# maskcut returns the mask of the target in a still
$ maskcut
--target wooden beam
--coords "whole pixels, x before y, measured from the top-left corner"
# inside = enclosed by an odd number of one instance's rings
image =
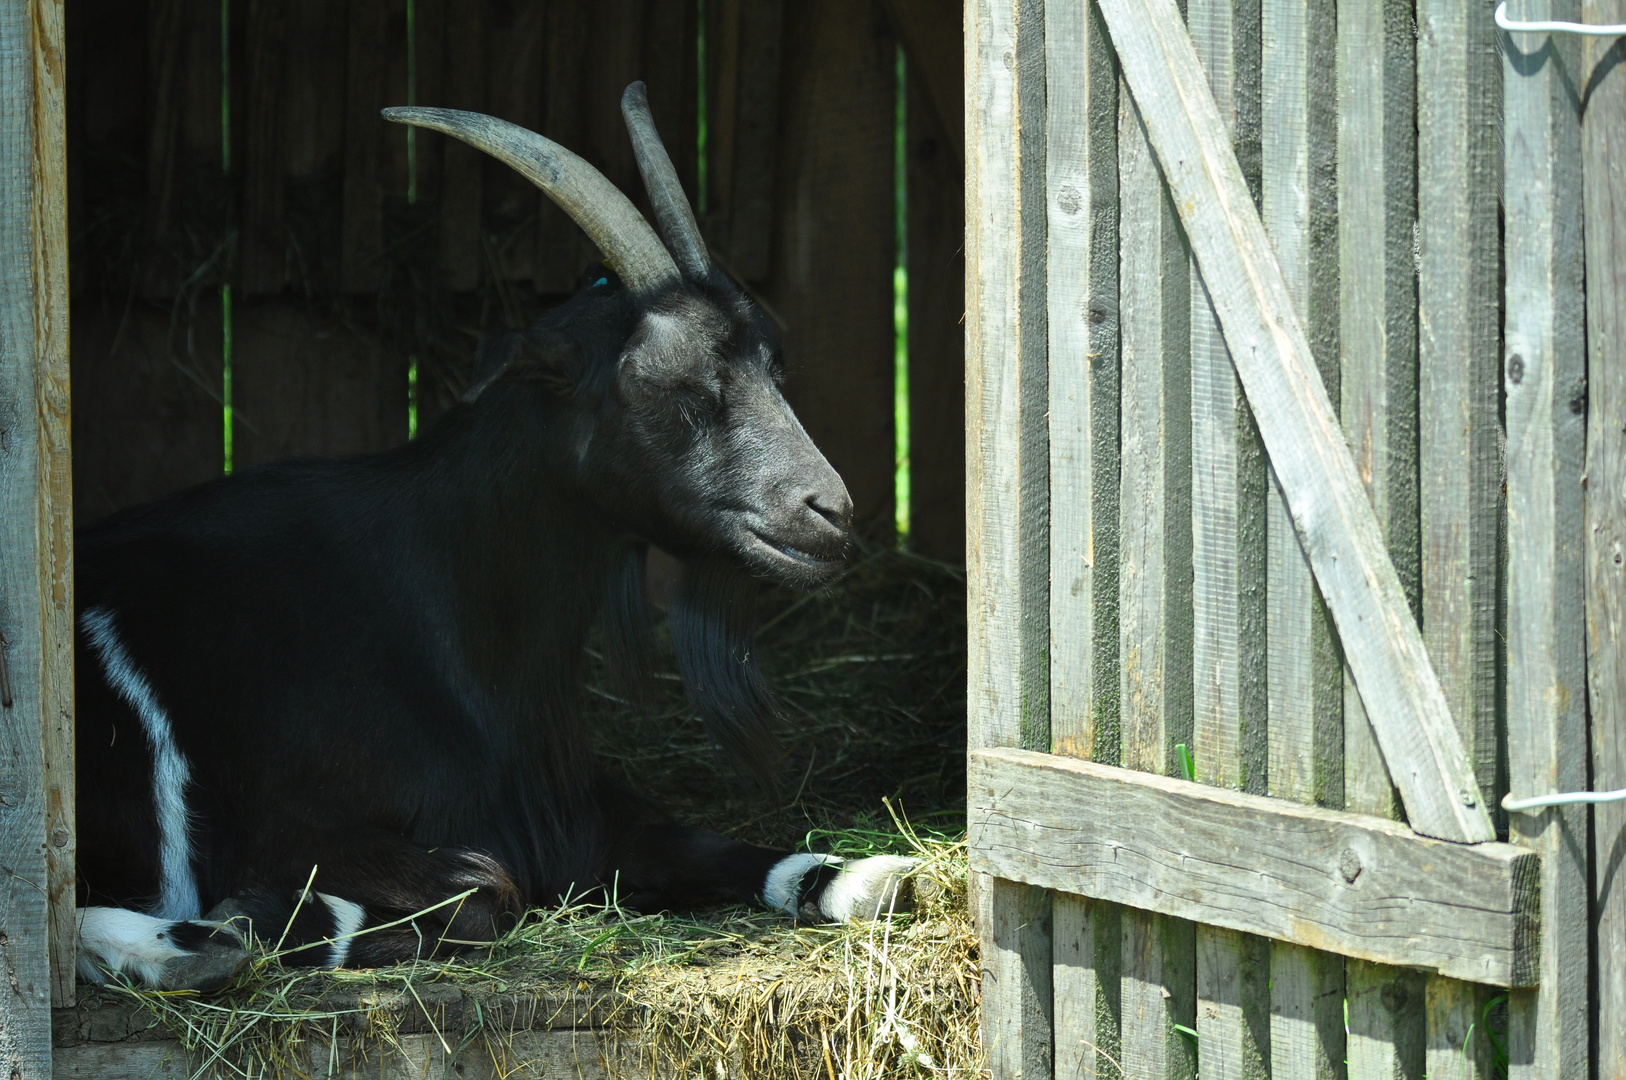
[[[0,612],[0,654],[9,675],[9,698],[0,704],[0,931],[0,957],[8,982],[0,994],[0,1058],[13,1080],[43,1080],[50,1075],[52,974],[49,940],[51,914],[47,782],[71,800],[71,758],[53,730],[61,719],[49,714],[71,700],[71,649],[71,541],[67,484],[66,270],[61,5],[50,0],[7,0],[0,4],[0,429]],[[48,781],[44,756],[48,741],[56,758]]]
[[[1586,383],[1580,111],[1575,89],[1582,75],[1580,41],[1574,35],[1503,35],[1505,322],[1503,352],[1508,474],[1507,707],[1509,790],[1516,797],[1585,790],[1589,787],[1586,723],[1583,519]],[[1540,991],[1516,993],[1510,1002],[1509,1052],[1514,1079],[1587,1077],[1589,1070],[1588,807],[1572,806],[1510,816],[1513,840],[1542,854]],[[1578,20],[1580,0],[1527,0],[1509,6],[1514,18]]]
[[[1253,206],[1219,114],[1173,0],[1102,0],[1101,7],[1169,185],[1306,552],[1336,624],[1369,714],[1376,720],[1380,745],[1405,800],[1409,818],[1421,832],[1459,841],[1486,841],[1495,835],[1465,751],[1405,600],[1405,595],[1313,360],[1307,337]]]
[[[1619,40],[1587,39],[1584,61],[1588,101],[1582,124],[1587,297],[1588,393],[1586,451],[1586,564],[1587,656],[1594,791],[1626,788],[1626,171],[1620,167],[1626,120],[1626,68],[1619,65]],[[1617,869],[1626,850],[1626,803],[1595,806],[1593,824],[1597,976],[1596,1053],[1600,1076],[1607,1076],[1604,1063],[1626,1063],[1626,877]],[[1584,0],[1583,17],[1591,23],[1626,22],[1626,0]]]
[[[349,15],[345,129],[341,278],[341,290],[350,293],[369,293],[377,290],[383,277],[383,234],[382,183],[384,124],[379,112],[385,105],[385,79],[388,10],[385,0],[349,0]]]
[[[973,750],[969,759],[970,835],[973,868],[981,872],[1377,962],[1430,969],[1458,978],[1504,986],[1530,986],[1535,975],[1539,864],[1535,854],[1507,844],[1460,845],[1419,837],[1398,823],[1049,755],[1010,749]]]
[[[39,450],[38,455],[41,676],[40,685],[52,1003],[58,1007],[73,1005],[75,994],[77,927],[76,919],[76,831],[74,745],[74,644],[72,455],[70,438],[68,224],[64,27],[63,0],[33,0],[33,248],[32,273]]]
[[[926,91],[925,97],[943,130],[945,139],[955,161],[964,162],[963,34],[961,4],[953,0],[885,0],[885,6],[894,30],[903,43],[909,69],[918,75]]]

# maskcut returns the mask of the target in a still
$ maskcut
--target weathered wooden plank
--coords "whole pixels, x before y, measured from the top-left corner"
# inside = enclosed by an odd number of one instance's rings
[[[52,1003],[58,1007],[73,1005],[77,938],[73,679],[74,645],[72,457],[70,439],[68,228],[64,14],[62,0],[33,0],[33,151],[31,184],[36,195],[32,210],[34,328],[39,428],[39,520],[41,672],[40,685]]]
[[[149,90],[146,159],[147,231],[148,253],[143,265],[144,291],[148,296],[173,295],[182,275],[180,266],[163,249],[174,241],[180,212],[175,196],[177,173],[182,171],[177,159],[185,89],[184,68],[186,39],[181,27],[188,8],[187,0],[162,0],[147,7],[146,31],[147,77]]]
[[[1586,574],[1587,646],[1593,790],[1626,788],[1626,170],[1621,170],[1626,130],[1626,70],[1619,65],[1619,41],[1590,39],[1583,45],[1588,102],[1582,122],[1587,299],[1588,395],[1586,449]],[[1598,968],[1595,1022],[1598,1076],[1614,1078],[1626,1067],[1626,882],[1619,870],[1626,847],[1626,803],[1596,805],[1593,824],[1595,955]],[[1626,23],[1626,4],[1618,0],[1584,0],[1583,17],[1593,23]]]
[[[341,280],[345,292],[372,292],[378,288],[382,273],[382,144],[384,124],[379,114],[385,104],[385,49],[388,8],[386,0],[349,0],[349,19],[346,97]]]
[[[979,875],[974,891],[978,905],[978,925],[982,943],[983,1043],[991,1072],[998,1077],[1019,1080],[1048,1080],[1053,1074],[1052,1012],[1053,996],[1052,898],[1046,890],[1007,880]]]
[[[1387,0],[1377,3],[1338,6],[1338,138],[1340,159],[1362,165],[1338,171],[1338,223],[1340,300],[1341,410],[1344,433],[1413,614],[1422,611],[1417,471],[1417,275],[1413,251],[1416,223],[1416,82],[1412,0]],[[1398,818],[1400,802],[1348,667],[1344,679],[1344,788],[1346,809]]]
[[[0,649],[9,674],[11,698],[0,709],[0,868],[0,961],[4,964],[10,992],[0,992],[0,1060],[16,1080],[43,1080],[51,1071],[51,912],[44,747],[57,720],[45,711],[60,706],[72,690],[52,683],[72,670],[62,662],[60,603],[71,603],[66,522],[70,502],[52,486],[61,483],[66,462],[57,458],[67,449],[65,347],[65,283],[61,230],[66,193],[61,162],[61,6],[32,0],[10,0],[0,5],[0,431],[0,555]],[[36,20],[46,19],[56,27],[43,71],[35,58]],[[40,286],[54,287],[55,295],[35,297]]]
[[[342,254],[343,178],[348,12],[327,0],[299,0],[286,4],[281,100],[273,107],[281,119],[280,161],[285,237],[279,237],[276,255],[279,273],[286,248],[288,281],[297,294],[330,295],[339,291]]]
[[[1192,709],[1191,642],[1191,514],[1188,254],[1133,99],[1121,94],[1119,123],[1121,407],[1120,586],[1120,707],[1124,766],[1164,774],[1177,774],[1174,745],[1190,740]]]
[[[1207,1080],[1261,1080],[1271,1074],[1272,1031],[1271,1002],[1271,942],[1257,936],[1200,924],[1196,933],[1196,1030],[1199,1036],[1202,1076]]]
[[[1267,707],[1265,627],[1265,509],[1267,470],[1262,446],[1201,277],[1194,269],[1191,296],[1194,725],[1193,744],[1197,780],[1263,794],[1267,780]],[[1251,191],[1260,190],[1260,10],[1257,0],[1191,0],[1187,11],[1193,41]]]
[[[1142,910],[1124,909],[1122,915],[1121,1063],[1127,1076],[1149,1080],[1195,1080],[1198,1044],[1184,1030],[1195,1030],[1194,926],[1190,922]]]
[[[907,63],[906,139],[909,402],[911,417],[927,418],[910,430],[910,545],[919,552],[951,562],[963,562],[966,550],[965,389],[965,203],[964,160],[955,149],[962,144],[961,123],[951,133],[928,102],[918,63]],[[960,60],[956,33],[955,74],[958,79]],[[963,107],[957,107],[954,116],[963,117]]]
[[[1335,409],[1339,398],[1335,134],[1336,11],[1330,0],[1262,0],[1262,217],[1295,309],[1303,316],[1316,366]],[[1273,469],[1266,521],[1269,790],[1272,795],[1314,805],[1343,807],[1342,667],[1329,621]],[[1343,957],[1277,941],[1270,946],[1271,1075],[1279,1080],[1320,1080],[1344,1074]]]
[[[1116,1080],[1123,1075],[1120,1032],[1121,1014],[1121,979],[1122,909],[1115,905],[1057,893],[1053,905],[1054,1072],[1058,1080]]]
[[[1058,752],[1111,763],[1121,760],[1118,708],[1118,608],[1119,450],[1117,70],[1104,27],[1088,0],[1052,0],[1046,5],[1048,286],[1050,501],[1050,654],[1051,746]]]
[[[1263,221],[1295,310],[1302,315],[1318,373],[1336,410],[1339,401],[1336,193],[1336,101],[1333,82],[1336,65],[1336,13],[1330,0],[1263,0]],[[1333,635],[1280,486],[1273,476],[1267,514],[1268,675],[1269,697],[1269,791],[1279,796],[1336,807],[1343,806],[1342,668]]]
[[[1424,640],[1489,806],[1497,808],[1504,783],[1498,780],[1497,671],[1498,520],[1502,490],[1498,441],[1498,315],[1499,69],[1489,3],[1428,0],[1418,5],[1418,51],[1419,383],[1423,605]]]
[[[507,1039],[460,1047],[456,1053],[447,1053],[446,1044],[435,1034],[402,1034],[385,1046],[341,1039],[336,1048],[314,1039],[307,1049],[311,1080],[416,1080],[428,1076],[456,1076],[464,1080],[527,1080],[566,1076],[588,1080],[605,1080],[612,1075],[605,1058],[614,1058],[614,1046],[593,1032],[551,1030],[517,1032]],[[197,1063],[177,1041],[87,1044],[57,1049],[51,1073],[52,1080],[192,1080]]]
[[[1489,1080],[1497,1074],[1492,1062],[1491,1045],[1487,1037],[1483,1005],[1486,994],[1484,988],[1437,976],[1428,976],[1426,980],[1426,1041],[1425,1074],[1430,1077],[1447,1077],[1453,1080]]]
[[[1582,73],[1579,41],[1570,35],[1512,35],[1504,41],[1505,358],[1503,367],[1508,446],[1507,726],[1510,793],[1520,797],[1588,788],[1585,684],[1585,594],[1582,550],[1586,373],[1584,346],[1581,135],[1575,88]],[[1515,993],[1510,1004],[1510,1074],[1516,1078],[1588,1076],[1588,813],[1582,805],[1511,816],[1512,838],[1543,855],[1540,990]],[[1578,0],[1513,4],[1513,16],[1576,20],[1581,12]]]
[[[1506,844],[1459,845],[1416,836],[1399,823],[1060,757],[1012,749],[973,750],[969,762],[971,848],[974,865],[982,872],[1382,963],[1401,964],[1495,985],[1529,986],[1534,976],[1538,859],[1532,852]]]
[[[1124,71],[1142,111],[1264,439],[1371,716],[1414,825],[1424,833],[1477,842],[1494,835],[1465,753],[1383,544],[1380,529],[1313,363],[1306,334],[1273,258],[1192,47],[1171,0],[1103,0],[1102,5]]]
[[[1267,474],[1264,452],[1200,274],[1193,267],[1191,297],[1193,612],[1193,747],[1197,780],[1262,794],[1267,780],[1267,719],[1265,617],[1265,505]],[[1269,1071],[1269,944],[1262,939],[1210,926],[1196,927],[1197,1030],[1200,1036],[1203,1075],[1231,1080],[1266,1076]],[[1260,181],[1260,8],[1257,0],[1189,0],[1187,23],[1229,138],[1256,197]]]
[[[457,139],[441,138],[442,176],[440,211],[440,239],[443,282],[453,292],[471,291],[479,284],[481,264],[482,153]],[[444,106],[473,111],[485,111],[485,65],[486,3],[470,2],[459,5],[456,18],[446,19],[444,45]],[[550,4],[550,49],[554,38],[552,21],[555,8],[575,10],[576,4]],[[555,64],[550,50],[550,74]],[[539,255],[539,265],[547,264]]]
[[[1351,1080],[1423,1080],[1425,1065],[1425,976],[1420,972],[1350,959],[1345,964],[1345,988],[1348,1016],[1347,1073]]]

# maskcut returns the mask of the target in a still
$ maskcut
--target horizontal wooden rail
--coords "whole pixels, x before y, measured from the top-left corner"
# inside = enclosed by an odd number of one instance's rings
[[[1528,850],[1501,843],[1462,845],[1425,838],[1388,819],[1317,808],[1095,763],[1021,750],[986,749],[969,754],[971,867],[974,871],[1385,964],[1429,969],[1454,978],[1503,986],[1532,986],[1538,961],[1539,859]]]

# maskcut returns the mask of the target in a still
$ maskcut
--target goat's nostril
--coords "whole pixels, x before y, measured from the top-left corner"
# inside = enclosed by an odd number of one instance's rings
[[[838,528],[845,530],[850,527],[852,514],[850,500],[842,495],[833,497],[825,493],[813,493],[806,498],[806,504],[826,520]]]

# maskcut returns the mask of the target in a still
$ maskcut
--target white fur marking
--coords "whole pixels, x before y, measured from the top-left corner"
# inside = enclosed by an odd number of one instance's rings
[[[144,675],[136,668],[115,632],[112,612],[103,607],[85,610],[80,625],[101,659],[108,684],[132,707],[144,728],[153,758],[153,793],[160,838],[160,896],[154,915],[172,920],[193,919],[201,913],[196,883],[190,864],[190,824],[184,793],[190,779],[189,763],[175,746],[169,719]]]
[[[165,962],[190,954],[174,945],[167,932],[172,921],[121,908],[103,907],[86,907],[78,910],[79,941],[78,974],[87,983],[102,984],[106,979],[98,964],[133,977],[149,986],[159,986]]]
[[[875,856],[847,862],[840,873],[826,886],[819,900],[820,912],[833,921],[844,921],[855,916],[868,920],[887,913],[894,899],[892,893],[896,888],[895,881],[916,867],[915,859],[896,856]]]
[[[318,892],[317,895],[329,909],[334,921],[333,939],[335,939],[330,947],[329,966],[335,968],[343,967],[349,953],[354,934],[362,928],[366,916],[365,909],[360,905],[341,898]]]
[[[769,870],[763,890],[764,902],[772,909],[783,911],[794,916],[799,913],[799,898],[798,886],[805,875],[816,866],[829,864],[838,865],[842,862],[841,858],[826,855],[794,854],[782,859]]]

